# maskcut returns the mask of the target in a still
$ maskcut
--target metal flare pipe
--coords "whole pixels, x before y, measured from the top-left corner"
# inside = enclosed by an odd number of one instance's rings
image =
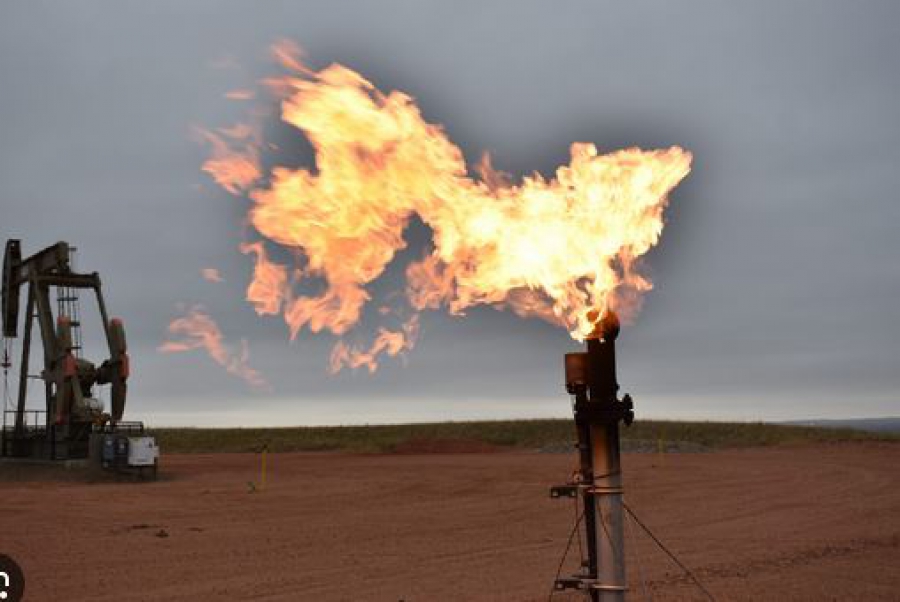
[[[616,375],[615,342],[619,332],[619,322],[614,312],[607,312],[587,342],[585,352],[565,354],[566,390],[575,397],[574,410],[578,442],[579,469],[574,483],[551,490],[551,497],[582,497],[584,512],[584,526],[587,543],[587,559],[582,573],[573,577],[556,580],[555,589],[575,588],[588,591],[593,602],[622,602],[628,587],[625,574],[623,492],[620,456],[619,422],[631,424],[633,417],[633,402],[628,394],[621,400],[617,399],[618,387]]]

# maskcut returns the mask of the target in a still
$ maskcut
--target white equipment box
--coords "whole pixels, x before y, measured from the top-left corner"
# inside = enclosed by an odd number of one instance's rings
[[[146,436],[128,437],[128,457],[127,461],[129,466],[153,466],[159,456],[159,451],[154,437]]]

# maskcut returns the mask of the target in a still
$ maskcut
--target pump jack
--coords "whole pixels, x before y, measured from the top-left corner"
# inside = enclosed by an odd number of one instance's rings
[[[51,460],[69,460],[89,457],[105,467],[129,470],[152,466],[154,473],[158,453],[154,439],[145,435],[142,423],[122,421],[126,401],[129,360],[123,322],[116,318],[108,319],[99,274],[74,272],[71,259],[75,249],[65,242],[59,242],[23,260],[20,240],[7,240],[2,277],[2,315],[3,337],[8,340],[18,336],[21,287],[27,287],[27,295],[17,397],[13,411],[5,408],[0,455]],[[78,305],[78,292],[82,289],[94,290],[109,356],[98,366],[82,357],[80,309]],[[43,410],[26,410],[32,329],[37,320],[43,351],[43,369],[37,377],[44,381],[45,404]],[[93,396],[94,385],[110,384],[110,413],[104,413],[102,403]],[[54,321],[50,295],[51,288],[55,289],[58,307]],[[4,371],[10,368],[9,345],[5,345],[3,363]],[[13,415],[12,424],[6,419]]]

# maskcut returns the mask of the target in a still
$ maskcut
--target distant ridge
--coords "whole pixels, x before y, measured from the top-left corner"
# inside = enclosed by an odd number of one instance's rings
[[[865,431],[883,433],[900,433],[900,417],[886,417],[880,418],[840,419],[822,419],[800,420],[785,422],[783,424],[829,428],[850,428]]]

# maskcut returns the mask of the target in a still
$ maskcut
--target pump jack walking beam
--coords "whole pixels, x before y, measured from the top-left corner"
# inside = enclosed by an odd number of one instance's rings
[[[583,520],[587,544],[587,557],[579,574],[558,580],[553,584],[556,590],[575,589],[588,591],[593,602],[622,602],[626,591],[623,521],[623,494],[620,455],[619,423],[631,424],[634,418],[633,403],[629,394],[619,401],[615,357],[615,341],[619,332],[619,322],[615,313],[608,311],[588,340],[586,352],[570,353],[565,355],[566,389],[574,398],[574,411],[578,442],[579,470],[568,485],[551,488],[551,497],[581,497],[584,510]]]

